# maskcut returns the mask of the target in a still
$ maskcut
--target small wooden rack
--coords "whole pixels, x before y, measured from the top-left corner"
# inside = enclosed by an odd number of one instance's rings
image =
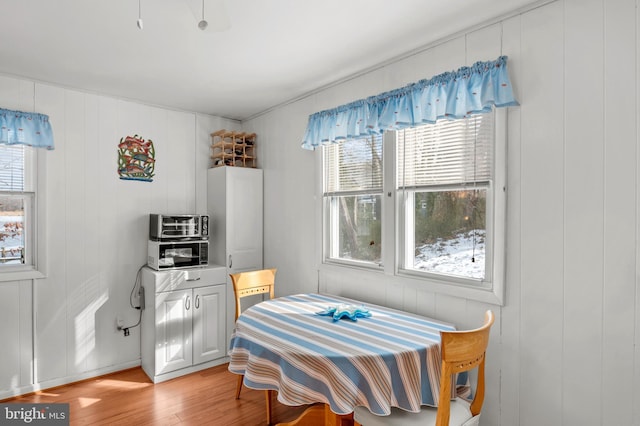
[[[255,151],[256,133],[247,133],[222,129],[211,133],[212,140],[211,151],[212,167],[229,166],[257,168]]]

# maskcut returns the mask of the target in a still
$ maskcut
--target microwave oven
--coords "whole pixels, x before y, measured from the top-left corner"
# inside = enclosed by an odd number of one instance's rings
[[[208,239],[209,233],[209,217],[206,215],[186,214],[174,215],[150,214],[149,223],[149,239],[161,241],[178,240],[204,240]]]
[[[156,270],[198,267],[206,266],[208,263],[209,242],[205,240],[189,241],[162,241],[148,240],[148,260],[147,265]]]

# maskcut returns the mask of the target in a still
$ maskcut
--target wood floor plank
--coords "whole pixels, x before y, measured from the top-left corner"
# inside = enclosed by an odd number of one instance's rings
[[[131,369],[2,401],[4,403],[70,403],[70,426],[99,425],[171,426],[176,425],[265,426],[266,422],[264,392],[243,387],[239,401],[235,399],[236,375],[229,372],[226,364],[153,385],[141,368]],[[280,404],[274,398],[272,418],[273,423],[292,421],[307,407],[290,407]]]

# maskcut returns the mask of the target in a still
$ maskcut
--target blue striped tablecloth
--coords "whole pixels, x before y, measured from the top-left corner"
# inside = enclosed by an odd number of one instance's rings
[[[364,406],[377,415],[389,415],[391,407],[398,407],[411,412],[419,412],[421,404],[437,406],[441,366],[439,330],[455,330],[452,325],[428,318],[374,305],[364,305],[372,315],[354,322],[347,318],[334,322],[332,316],[320,316],[315,313],[340,304],[362,305],[362,302],[331,295],[315,294],[298,294],[262,302],[244,311],[238,320],[231,338],[229,371],[244,375],[244,385],[254,389],[270,389],[278,391],[278,399],[281,403],[292,406],[320,403],[328,404],[335,414],[349,414],[358,406]]]

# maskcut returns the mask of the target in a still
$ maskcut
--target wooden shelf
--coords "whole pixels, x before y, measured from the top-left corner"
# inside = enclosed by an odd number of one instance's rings
[[[255,152],[256,134],[250,133],[222,130],[211,133],[212,140],[210,157],[212,161],[211,167],[230,166],[256,168],[257,164]]]

